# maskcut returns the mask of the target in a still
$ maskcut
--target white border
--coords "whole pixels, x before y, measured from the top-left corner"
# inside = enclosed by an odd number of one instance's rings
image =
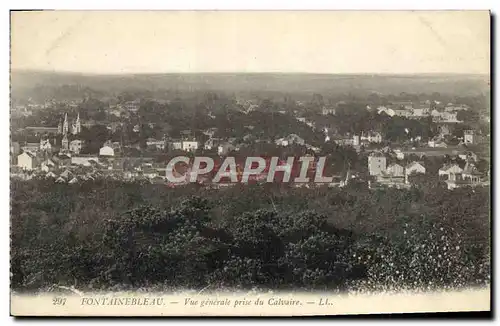
[[[1,176],[2,193],[0,197],[3,213],[2,218],[0,254],[3,262],[0,275],[1,289],[2,325],[9,325],[15,321],[9,316],[9,285],[8,281],[9,273],[8,267],[9,251],[9,183],[7,172],[8,168],[9,98],[9,47],[9,9],[56,9],[75,10],[82,9],[87,10],[94,9],[151,10],[149,9],[165,10],[194,9],[201,10],[205,9],[230,10],[246,9],[251,10],[278,10],[282,9],[295,10],[369,10],[434,10],[461,9],[478,10],[491,9],[493,13],[498,13],[498,1],[486,0],[465,1],[461,0],[442,0],[438,2],[430,0],[410,1],[383,1],[357,0],[332,2],[328,1],[311,0],[299,2],[280,0],[271,2],[264,0],[233,1],[229,0],[208,1],[198,0],[173,1],[169,0],[157,1],[146,0],[136,1],[125,0],[117,1],[90,0],[70,3],[66,0],[54,0],[41,2],[36,0],[26,1],[18,1],[8,0],[1,3],[0,17],[2,21],[3,32],[1,36],[3,66],[5,70],[1,80],[0,95],[1,100],[0,135],[0,150],[2,154],[1,167],[4,172]],[[498,132],[495,138],[495,152],[498,153],[499,139]],[[495,202],[500,202],[500,195],[497,191],[495,195]],[[496,115],[494,123],[499,126],[498,113]],[[495,234],[498,234],[498,220],[495,224]],[[41,322],[51,324],[53,320],[42,320]],[[498,41],[498,34],[495,34],[494,41]],[[105,321],[93,321],[98,325]],[[178,321],[166,320],[170,324]],[[495,250],[498,259],[498,245]],[[498,85],[494,91],[498,95]],[[254,322],[272,322],[255,320]],[[141,324],[141,320],[133,323]],[[69,321],[64,319],[63,324]],[[495,271],[495,276],[499,276]],[[496,73],[496,69],[492,74]]]

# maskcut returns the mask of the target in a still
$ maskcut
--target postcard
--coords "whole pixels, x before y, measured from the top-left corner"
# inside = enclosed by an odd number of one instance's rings
[[[10,195],[11,277],[11,316],[310,316],[369,315],[491,310],[491,167],[490,12],[482,11],[11,11]]]

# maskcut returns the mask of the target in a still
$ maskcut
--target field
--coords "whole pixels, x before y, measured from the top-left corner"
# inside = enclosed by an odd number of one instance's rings
[[[118,181],[102,180],[70,186],[43,180],[26,182],[11,180],[11,257],[12,289],[21,292],[46,290],[56,285],[72,286],[83,291],[118,291],[142,288],[158,291],[173,289],[209,289],[246,288],[344,291],[394,289],[452,289],[490,284],[490,194],[487,188],[448,190],[440,185],[399,190],[386,189],[370,190],[360,185],[352,185],[346,188],[288,189],[282,185],[252,186],[237,185],[222,190],[208,190],[194,185],[175,189],[167,189],[160,185],[123,183]]]

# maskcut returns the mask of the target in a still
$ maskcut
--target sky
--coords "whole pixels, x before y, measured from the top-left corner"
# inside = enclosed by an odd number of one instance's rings
[[[488,11],[424,11],[418,12],[346,11],[166,11],[32,11],[11,13],[11,69],[28,69],[108,74],[131,73],[263,72],[313,73],[381,73],[388,74],[445,73],[490,74],[490,20]]]

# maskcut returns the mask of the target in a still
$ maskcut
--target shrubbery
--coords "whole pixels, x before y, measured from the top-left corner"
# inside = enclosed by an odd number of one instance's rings
[[[360,191],[329,189],[303,190],[253,187],[208,191],[195,187],[171,190],[149,185],[134,189],[119,183],[68,186],[34,182],[13,182],[11,227],[12,241],[11,259],[12,287],[17,290],[39,290],[55,285],[73,285],[82,290],[109,290],[129,288],[170,289],[174,288],[211,289],[229,288],[318,289],[332,290],[449,287],[471,286],[489,282],[489,193],[483,189],[437,190],[433,195],[424,189]]]

